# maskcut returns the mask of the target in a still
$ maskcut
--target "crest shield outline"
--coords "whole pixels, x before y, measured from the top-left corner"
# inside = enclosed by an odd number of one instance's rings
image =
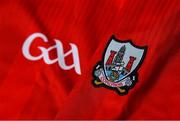
[[[127,94],[129,89],[133,87],[135,84],[137,80],[137,71],[141,65],[145,57],[147,50],[147,46],[145,46],[141,47],[136,45],[130,40],[118,40],[113,34],[109,40],[109,41],[104,51],[102,61],[98,63],[95,67],[93,71],[93,75],[95,78],[95,80],[93,80],[93,84],[96,86],[103,86],[112,89],[116,89],[119,94],[122,95]]]

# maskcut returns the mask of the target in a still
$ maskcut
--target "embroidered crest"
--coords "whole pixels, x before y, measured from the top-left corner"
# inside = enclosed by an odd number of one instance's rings
[[[103,60],[96,65],[93,71],[93,75],[95,79],[93,80],[93,84],[96,86],[104,86],[111,89],[114,89],[121,95],[127,94],[129,89],[133,87],[137,81],[138,75],[137,71],[142,63],[146,53],[147,49],[147,47],[140,47],[133,44],[131,40],[123,41],[121,41],[112,36],[106,48],[103,56]]]

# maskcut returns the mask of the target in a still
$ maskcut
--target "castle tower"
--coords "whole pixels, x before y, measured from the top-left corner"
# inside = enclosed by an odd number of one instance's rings
[[[117,52],[112,50],[110,52],[110,56],[109,56],[107,61],[106,64],[107,65],[111,65],[113,61],[114,57]]]
[[[118,52],[116,56],[115,55],[114,64],[119,63],[121,63],[123,59],[126,49],[125,45],[121,47]]]
[[[136,59],[136,57],[131,56],[130,55],[129,60],[126,66],[126,70],[129,72],[130,72],[134,62]]]

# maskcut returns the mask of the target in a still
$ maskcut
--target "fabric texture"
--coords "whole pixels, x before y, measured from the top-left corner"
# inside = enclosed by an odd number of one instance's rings
[[[180,44],[180,1],[178,0],[1,0],[0,5],[0,119],[180,119],[180,88],[180,52],[179,48]],[[148,46],[148,50],[142,66],[138,71],[138,81],[134,88],[130,90],[128,94],[124,96],[120,96],[114,91],[104,88],[97,88],[92,85],[93,75],[92,77],[93,68],[101,59],[108,40],[113,34],[119,39],[124,40],[131,39],[134,44],[141,46]],[[77,45],[79,51],[79,55],[81,71],[81,75],[76,74],[74,69],[68,70],[60,69],[57,63],[50,65],[44,63],[43,59],[36,61],[30,61],[25,58],[22,53],[22,46],[26,38],[30,35],[39,32],[47,36],[49,43],[39,42],[33,44],[32,51],[35,55],[39,53],[37,46],[40,45],[45,47],[49,47],[55,44],[53,38],[59,38],[63,44],[64,52],[70,49],[69,43],[73,43]],[[53,50],[50,54],[53,58],[58,55]],[[71,55],[65,62],[72,63]]]

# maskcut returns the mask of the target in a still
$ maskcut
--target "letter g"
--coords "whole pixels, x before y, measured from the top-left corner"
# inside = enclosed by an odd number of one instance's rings
[[[32,56],[30,53],[30,49],[31,43],[32,43],[34,39],[39,37],[40,38],[45,42],[48,42],[48,40],[46,36],[41,33],[35,33],[31,35],[25,40],[25,41],[22,47],[22,52],[24,56],[28,59],[33,61],[41,59],[43,56],[43,54],[42,54],[38,56]]]

